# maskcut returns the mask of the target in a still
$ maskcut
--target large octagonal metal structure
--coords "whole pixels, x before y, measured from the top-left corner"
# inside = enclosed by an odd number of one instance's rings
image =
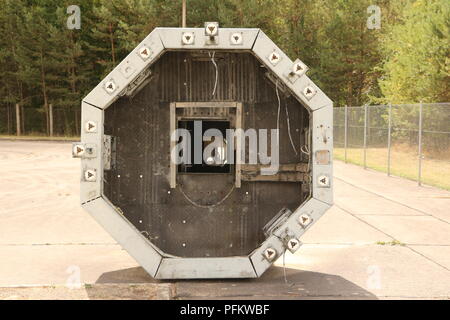
[[[81,158],[81,204],[96,220],[151,276],[159,279],[192,278],[252,278],[261,276],[285,250],[295,251],[301,244],[299,240],[304,232],[320,218],[332,204],[332,154],[333,150],[332,121],[332,102],[313,82],[306,74],[307,68],[300,60],[292,61],[261,29],[251,29],[219,28],[217,24],[208,23],[205,28],[156,28],[95,88],[82,100],[82,127],[81,142],[73,144],[73,156]],[[105,115],[109,107],[118,100],[132,97],[143,88],[152,85],[153,66],[163,55],[171,52],[231,52],[251,54],[265,71],[268,79],[302,105],[307,110],[310,146],[308,164],[309,191],[304,201],[281,219],[276,220],[266,238],[247,255],[234,256],[192,257],[179,256],[166,252],[160,248],[124,214],[124,212],[109,199],[105,189],[107,170],[111,169],[116,145],[109,134],[105,134]],[[128,135],[138,134],[130,126]],[[203,230],[196,230],[200,235]],[[240,85],[246,85],[244,80]],[[212,25],[217,27],[208,29]]]

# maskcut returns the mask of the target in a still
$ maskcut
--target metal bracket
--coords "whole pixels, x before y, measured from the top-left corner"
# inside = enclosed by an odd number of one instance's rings
[[[115,168],[116,158],[116,139],[113,137],[108,135],[104,135],[103,138],[103,156],[104,170],[110,170]]]
[[[283,208],[263,227],[263,231],[265,235],[267,238],[272,235],[275,231],[285,223],[292,214],[292,210],[291,212],[288,208]]]

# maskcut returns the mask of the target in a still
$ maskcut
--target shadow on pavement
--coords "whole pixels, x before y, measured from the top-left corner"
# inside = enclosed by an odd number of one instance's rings
[[[283,267],[271,267],[262,277],[255,279],[207,280],[181,280],[161,281],[153,279],[140,267],[132,268],[108,272],[101,275],[95,284],[132,284],[149,285],[164,288],[171,284],[171,298],[178,299],[377,299],[377,297],[363,288],[337,275],[327,274],[286,268],[286,281],[284,275]]]

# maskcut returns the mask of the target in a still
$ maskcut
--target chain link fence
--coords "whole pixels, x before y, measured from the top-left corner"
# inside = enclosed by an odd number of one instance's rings
[[[80,107],[75,107],[71,108],[65,107],[50,107],[49,112],[45,112],[44,108],[35,108],[10,105],[6,106],[0,106],[0,135],[5,135],[9,136],[16,135],[73,137],[80,135],[80,121],[81,112]]]
[[[450,190],[450,103],[443,103],[427,104],[382,105],[351,107],[334,108],[334,132],[335,158],[347,162],[385,172],[389,175],[394,175],[416,180],[420,186],[422,183]]]

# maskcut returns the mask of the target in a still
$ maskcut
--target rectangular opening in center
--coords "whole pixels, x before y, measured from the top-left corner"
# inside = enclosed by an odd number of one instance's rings
[[[178,120],[178,128],[188,130],[191,138],[190,149],[191,164],[178,164],[177,169],[178,173],[231,173],[231,165],[226,163],[226,153],[227,147],[226,134],[226,130],[230,128],[230,121],[216,120],[205,120],[199,119],[197,120],[192,119],[188,120]],[[201,148],[202,156],[201,163],[195,163],[194,158],[195,138],[194,129],[196,121],[198,125],[201,122]],[[210,129],[216,129],[221,133],[223,138],[222,141],[215,141],[218,137],[209,137],[204,133]],[[213,142],[215,142],[217,147],[219,144],[223,146],[216,148],[211,152],[210,156],[203,157],[204,152],[206,147]]]

